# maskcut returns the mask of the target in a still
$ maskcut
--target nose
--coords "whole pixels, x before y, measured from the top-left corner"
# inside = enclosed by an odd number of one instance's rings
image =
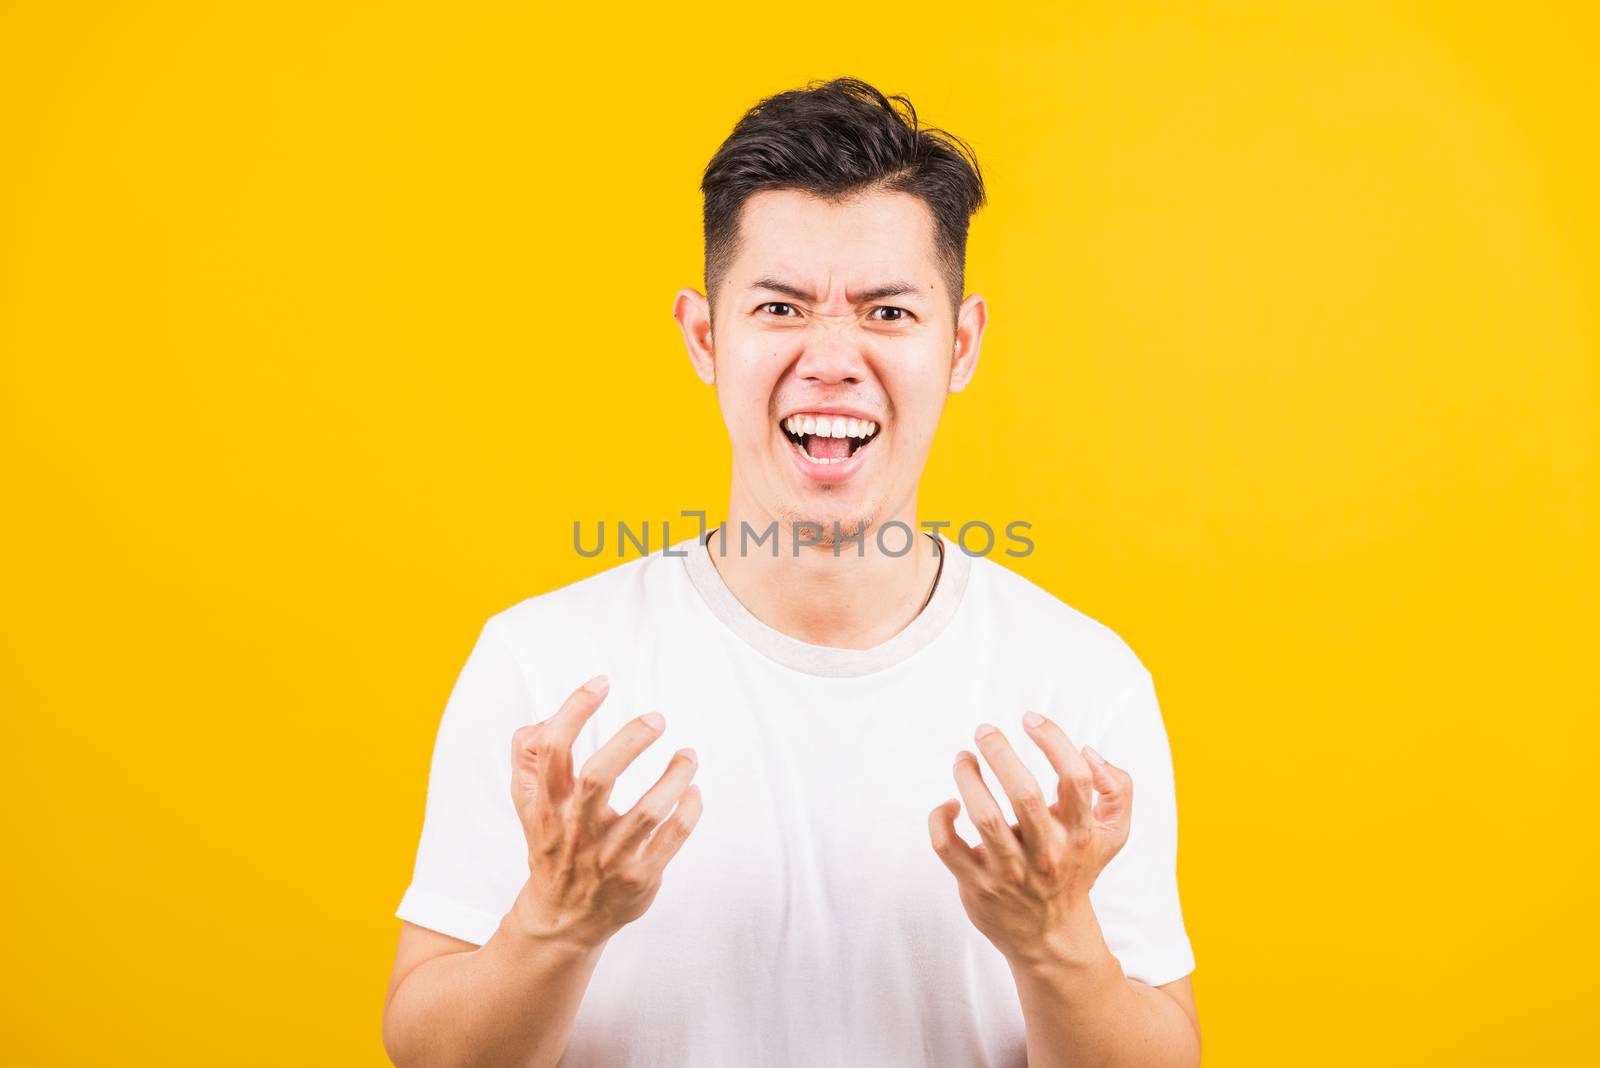
[[[862,341],[847,324],[821,325],[808,331],[800,358],[795,367],[795,373],[800,378],[826,384],[843,383],[859,383],[865,379],[865,357]]]

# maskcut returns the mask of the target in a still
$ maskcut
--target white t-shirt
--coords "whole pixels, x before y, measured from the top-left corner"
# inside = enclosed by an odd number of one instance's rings
[[[446,704],[438,732],[415,871],[396,913],[406,921],[478,944],[488,941],[528,876],[526,845],[510,796],[510,740],[516,727],[548,718],[588,677],[607,673],[611,690],[574,745],[574,768],[632,717],[654,710],[666,717],[666,734],[619,777],[611,804],[625,812],[660,775],[675,748],[696,748],[704,815],[665,873],[652,907],[610,939],[582,1000],[562,1066],[649,1066],[1025,1066],[1025,1022],[1006,960],[967,919],[953,877],[932,850],[926,819],[935,805],[959,796],[950,767],[981,721],[999,725],[1049,796],[1057,782],[1049,763],[1020,727],[1024,711],[1037,710],[1132,774],[1134,799],[1129,840],[1095,882],[1090,898],[1107,943],[1128,977],[1157,985],[1177,980],[1195,967],[1176,884],[1176,805],[1169,747],[1150,673],[1117,634],[990,558],[969,556],[941,533],[943,564],[930,601],[909,626],[872,650],[847,650],[802,643],[760,622],[731,594],[709,556],[718,538],[714,530],[507,608],[487,620]],[[1015,813],[986,766],[984,775],[1008,819]],[[980,840],[964,810],[956,827],[973,845]]]

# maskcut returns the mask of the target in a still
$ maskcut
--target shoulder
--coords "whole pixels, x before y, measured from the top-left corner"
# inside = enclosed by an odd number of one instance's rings
[[[684,562],[675,548],[671,556],[663,550],[628,560],[522,600],[490,616],[484,624],[485,634],[515,663],[521,686],[529,696],[531,720],[550,715],[584,680],[603,673],[613,677],[612,709],[618,708],[618,683],[634,677],[657,653],[662,633],[680,629],[693,604]],[[574,744],[575,758],[599,745],[604,716],[594,717]]]
[[[1108,694],[1127,688],[1149,676],[1148,669],[1128,642],[1108,625],[1066,602],[1060,597],[989,556],[973,557],[969,594],[978,625],[1035,658],[1059,665],[1078,679],[1098,683],[1094,688]]]

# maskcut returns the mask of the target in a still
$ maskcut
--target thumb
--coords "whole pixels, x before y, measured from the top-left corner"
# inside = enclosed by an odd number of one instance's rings
[[[536,743],[546,720],[518,728],[512,735],[512,767],[511,794],[515,805],[519,812],[537,797],[538,773]]]

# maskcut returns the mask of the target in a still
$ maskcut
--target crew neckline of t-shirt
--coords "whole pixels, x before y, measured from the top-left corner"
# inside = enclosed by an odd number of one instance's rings
[[[942,533],[924,535],[936,539],[943,561],[929,601],[908,625],[885,641],[864,651],[806,643],[780,631],[756,617],[731,591],[714,565],[707,543],[716,532],[716,527],[686,542],[687,551],[682,557],[690,582],[712,613],[741,640],[774,661],[805,674],[828,677],[856,677],[879,672],[905,660],[932,642],[945,628],[961,605],[971,572],[971,558]]]

